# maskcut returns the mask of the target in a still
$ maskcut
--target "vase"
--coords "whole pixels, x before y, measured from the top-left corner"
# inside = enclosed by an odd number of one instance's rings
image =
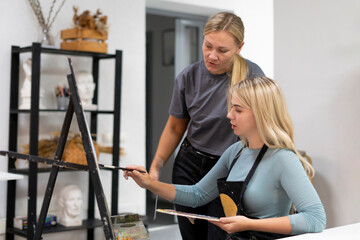
[[[69,102],[69,97],[56,97],[57,102],[57,106],[59,110],[66,110],[68,106]]]
[[[42,29],[40,41],[42,46],[51,47],[55,47],[54,38],[51,34],[49,30],[47,29]]]

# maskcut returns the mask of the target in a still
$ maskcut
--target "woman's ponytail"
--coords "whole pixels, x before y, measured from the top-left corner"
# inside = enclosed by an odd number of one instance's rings
[[[242,81],[246,79],[248,72],[248,66],[245,60],[241,55],[237,54],[236,53],[234,57],[232,71],[230,72],[231,78],[231,86],[235,85],[237,83]]]

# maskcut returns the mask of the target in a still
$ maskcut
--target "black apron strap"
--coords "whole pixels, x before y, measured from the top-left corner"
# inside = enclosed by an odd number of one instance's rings
[[[244,193],[255,171],[259,164],[266,152],[268,148],[269,147],[264,144],[259,153],[252,167],[244,181],[242,185],[241,191],[240,194],[240,200],[238,206],[238,214],[247,216],[247,215],[244,210],[243,207],[242,201]]]
[[[264,144],[259,153],[255,161],[255,162],[252,167],[244,181],[241,192],[241,197],[245,191],[247,186],[255,171],[259,164],[266,152],[268,148],[269,147]]]
[[[242,147],[238,153],[236,155],[233,160],[231,164],[227,175],[226,178],[226,180],[229,175],[233,167],[237,161],[241,154],[241,151],[242,153],[244,147]]]

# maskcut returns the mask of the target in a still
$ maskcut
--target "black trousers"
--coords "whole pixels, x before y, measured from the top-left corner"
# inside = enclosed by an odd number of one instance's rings
[[[178,154],[176,157],[173,169],[172,180],[174,184],[193,185],[200,181],[210,170],[216,163],[219,157],[210,155],[199,151],[192,147],[189,142],[185,139],[181,146]],[[226,237],[226,232],[205,220],[196,219],[195,224],[191,224],[187,218],[182,217],[178,217],[178,221],[181,234],[184,240],[224,240]],[[195,208],[179,205],[175,205],[176,210],[186,212],[221,217],[225,216],[219,196],[215,200],[203,206]]]

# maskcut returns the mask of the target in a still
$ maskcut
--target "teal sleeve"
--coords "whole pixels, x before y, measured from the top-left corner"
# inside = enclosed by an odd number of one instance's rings
[[[236,154],[237,149],[240,149],[242,143],[236,143],[229,147],[222,155],[218,161],[215,165],[197,184],[193,185],[179,185],[175,184],[176,191],[176,195],[173,201],[176,204],[193,207],[196,207],[204,205],[219,196],[217,185],[217,179],[227,176],[229,167],[230,164]]]
[[[293,159],[284,159],[281,162],[282,169],[280,179],[280,183],[296,207],[297,213],[289,216],[292,228],[292,234],[298,234],[312,232],[320,232],[326,227],[326,215],[320,199],[314,187],[306,174],[300,161],[298,159],[291,158]]]

